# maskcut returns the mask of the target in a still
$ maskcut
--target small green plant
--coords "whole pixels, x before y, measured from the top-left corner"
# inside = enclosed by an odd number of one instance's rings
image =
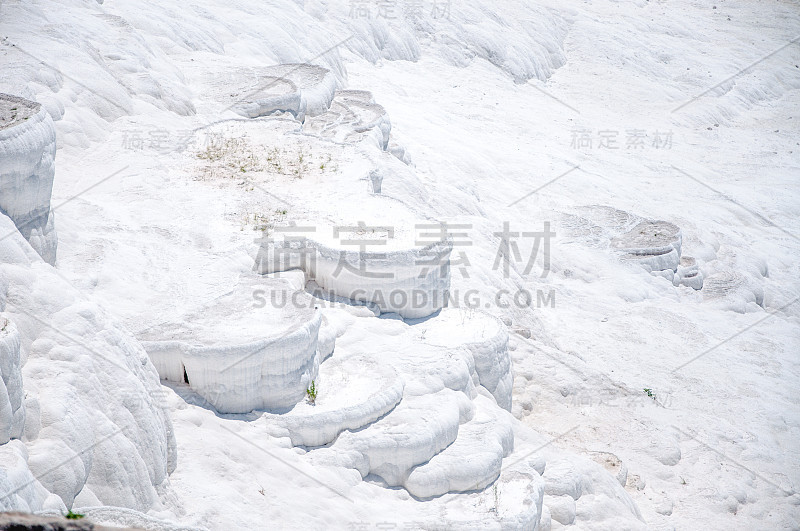
[[[649,397],[656,401],[656,397],[655,395],[650,388],[644,388],[643,390],[647,395]]]
[[[2,332],[6,331],[6,329],[9,323],[9,321],[7,318],[3,318],[3,321],[2,328],[0,328],[0,332]]]
[[[85,514],[74,513],[70,508],[65,516],[66,520],[67,519],[75,520],[84,518]]]
[[[317,390],[314,379],[313,381],[312,379],[311,385],[307,388],[306,392],[308,401],[312,406],[313,404],[314,406],[317,395]]]

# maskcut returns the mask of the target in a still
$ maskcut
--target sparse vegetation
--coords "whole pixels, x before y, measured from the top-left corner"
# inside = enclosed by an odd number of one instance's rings
[[[205,148],[196,153],[196,157],[208,163],[203,169],[203,178],[216,177],[232,177],[237,174],[262,171],[264,168],[247,136],[235,137],[224,137],[217,135],[208,137]]]
[[[67,519],[75,520],[84,518],[84,514],[77,513],[73,512],[70,508],[65,516],[66,520]]]
[[[309,404],[314,405],[317,397],[317,390],[314,379],[311,384],[306,391],[307,397]]]
[[[276,224],[285,220],[289,212],[288,209],[275,209],[272,214],[252,213],[246,212],[241,215],[240,230],[243,231],[247,228],[252,228],[253,231],[260,231],[265,236],[269,235]]]
[[[655,401],[656,401],[656,396],[652,391],[652,389],[648,388],[644,388],[643,390],[647,396],[651,398]]]
[[[240,177],[244,174],[263,172],[288,176],[296,178],[302,178],[315,171],[323,172],[337,169],[330,164],[332,159],[330,153],[318,156],[309,152],[303,144],[299,143],[295,146],[280,147],[259,145],[252,142],[247,135],[227,137],[221,134],[213,134],[208,136],[205,146],[195,153],[196,158],[207,163],[201,170],[201,179],[217,177],[225,178]]]

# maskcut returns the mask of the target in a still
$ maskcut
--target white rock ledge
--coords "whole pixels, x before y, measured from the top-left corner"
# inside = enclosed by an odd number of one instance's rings
[[[317,341],[322,316],[318,312],[311,320],[287,334],[250,343],[200,346],[181,341],[142,342],[162,379],[178,382],[188,381],[189,386],[222,413],[245,413],[258,409],[279,409],[291,407],[304,398],[306,389],[316,377],[319,361]]]
[[[380,477],[390,486],[403,486],[412,468],[428,461],[455,441],[457,437],[461,420],[460,393],[445,389],[437,393],[418,396],[408,396],[388,415],[360,431],[347,431],[341,434],[333,447],[316,450],[309,456],[313,463],[329,466],[341,466],[358,470],[362,477],[372,475]]]
[[[331,443],[343,430],[355,430],[373,422],[393,409],[403,398],[404,383],[391,366],[380,364],[364,355],[341,359],[335,358],[321,365],[316,385],[321,391],[313,406],[305,401],[297,404],[292,410],[282,415],[265,414],[264,416],[273,431],[275,426],[286,431],[293,445],[315,447]],[[285,434],[275,432],[279,437]]]
[[[288,113],[301,122],[308,116],[312,116],[324,113],[330,105],[337,87],[337,82],[334,74],[325,68],[309,64],[298,63],[277,65],[249,72],[246,76],[239,76],[239,86],[229,87],[221,87],[225,93],[223,100],[231,101],[232,110],[246,117],[253,118],[280,113]]]
[[[427,462],[412,469],[403,485],[412,494],[421,498],[428,498],[445,494],[449,492],[464,492],[482,489],[494,482],[500,475],[503,458],[508,456],[513,450],[514,435],[511,421],[507,413],[497,409],[490,399],[480,396],[475,399],[476,409],[475,416],[459,428],[457,438],[453,443]]]
[[[391,123],[385,109],[374,101],[371,93],[367,91],[355,90],[343,90],[336,92],[329,109],[325,112],[305,121],[303,129],[305,133],[309,134],[344,144],[357,143],[368,138],[382,150],[387,150],[391,129]]]
[[[309,239],[298,241],[266,241],[261,247],[256,258],[255,270],[262,274],[286,271],[299,268],[305,272],[307,280],[313,280],[323,289],[337,296],[360,302],[373,303],[382,313],[396,313],[405,318],[419,318],[428,316],[446,306],[450,284],[449,256],[452,250],[452,241],[448,239],[419,248],[382,252],[362,252],[337,249]]]
[[[682,240],[681,230],[673,224],[665,221],[644,220],[639,223],[628,232],[612,240],[611,244],[614,249],[624,253],[621,259],[636,261],[650,271],[677,270],[680,263]]]
[[[463,309],[444,309],[438,316],[416,326],[424,329],[424,342],[431,344],[451,348],[463,347],[472,355],[480,384],[492,394],[500,407],[510,411],[512,402],[513,378],[510,355],[508,349],[508,332],[506,326],[497,318],[485,312]]]
[[[320,341],[320,330],[325,318],[314,308],[312,299],[301,292],[301,298],[308,303],[276,307],[272,305],[254,306],[253,295],[257,289],[274,290],[287,290],[287,284],[280,280],[265,283],[263,279],[246,277],[232,292],[216,300],[207,308],[185,315],[180,321],[151,329],[139,338],[162,379],[186,383],[221,413],[245,413],[255,410],[286,410],[304,399],[306,390],[316,377],[321,360],[329,356],[334,347],[335,335],[324,329]]]
[[[673,281],[674,285],[684,285],[692,288],[696,290],[702,289],[704,281],[704,275],[700,270],[695,258],[688,256],[682,256]]]
[[[25,422],[24,393],[21,370],[20,357],[20,336],[13,322],[5,316],[0,315],[0,444],[5,444],[11,439],[17,439],[21,437]]]
[[[54,226],[54,218],[50,204],[55,169],[56,139],[55,127],[50,116],[40,104],[20,97],[0,93],[0,212],[11,218],[18,230],[44,260],[52,265],[56,260],[57,238]]]

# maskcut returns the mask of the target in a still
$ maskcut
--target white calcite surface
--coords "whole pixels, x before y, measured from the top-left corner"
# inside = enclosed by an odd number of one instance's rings
[[[681,252],[681,233],[679,228],[669,222],[645,220],[638,223],[628,231],[612,240],[611,244],[612,248],[622,253],[622,260],[636,261],[651,271],[677,270],[680,262]]]
[[[369,91],[353,90],[337,90],[328,110],[323,113],[308,119],[304,122],[303,132],[340,143],[356,143],[367,139],[386,151],[390,141],[391,123],[385,109],[374,101],[373,95]]]
[[[56,142],[56,131],[49,113],[38,103],[12,95],[0,93],[0,212],[11,218],[19,231],[46,262],[54,264],[56,260],[57,238],[54,226],[54,215],[51,209],[51,195],[55,170]]]
[[[675,275],[674,283],[691,287],[696,290],[702,289],[703,285],[704,276],[695,258],[688,256],[682,256]]]
[[[243,276],[233,290],[204,307],[181,316],[178,321],[160,324],[139,335],[161,378],[174,382],[185,382],[219,411],[225,413],[246,413],[255,409],[289,409],[303,399],[307,388],[316,377],[320,360],[330,355],[336,342],[329,332],[320,344],[319,337],[324,318],[308,296],[293,289],[290,283],[280,279],[270,280],[251,274]],[[281,291],[283,300],[295,303],[277,307],[258,297]]]
[[[157,492],[176,465],[175,441],[171,421],[159,400],[157,375],[144,350],[118,322],[95,304],[85,299],[32,249],[8,217],[0,216],[0,230],[11,235],[0,244],[0,306],[9,322],[1,336],[3,352],[3,380],[8,398],[0,408],[13,414],[8,436],[21,438],[2,445],[2,452],[14,458],[0,460],[2,508],[32,510],[70,507],[79,495],[89,495],[106,504],[124,506],[143,511],[161,506]],[[24,392],[24,416],[20,411],[20,401]]]
[[[796,32],[800,19],[791,5],[728,0],[715,6],[690,1],[562,4],[549,1],[439,2],[413,14],[390,4],[292,1],[40,2],[2,3],[0,89],[41,102],[57,128],[59,169],[53,200],[59,210],[59,280],[15,231],[15,244],[33,265],[2,255],[9,288],[7,314],[19,333],[25,416],[22,437],[0,445],[0,494],[13,489],[13,507],[31,510],[122,505],[185,525],[218,529],[288,528],[503,529],[797,529],[798,419],[793,381],[797,366],[796,121]],[[378,265],[399,273],[398,294],[442,292],[445,276],[413,278],[418,250],[438,242],[415,243],[414,224],[462,223],[469,245],[450,249],[449,304],[417,308],[370,301],[388,282],[353,274],[336,283],[337,252],[357,249],[332,236],[334,227],[393,227],[395,244],[345,257],[347,266]],[[286,278],[309,318],[284,324],[293,311],[270,307],[259,322],[252,292],[222,302],[249,273],[263,242],[291,225],[306,226],[310,248],[332,250],[317,275],[310,265],[263,275],[262,283]],[[531,238],[520,242],[521,260],[495,268],[503,222],[516,232],[539,230],[548,219],[555,233],[546,270],[525,273]],[[254,389],[281,381],[291,405],[267,412],[222,413],[207,399],[219,384],[233,385],[234,401],[261,399]],[[224,381],[221,364],[250,344],[279,354]],[[320,313],[317,349],[284,348],[273,336],[309,324]],[[164,384],[134,336],[181,347],[166,356]],[[18,311],[23,309],[124,365],[118,369]],[[553,304],[500,305],[521,291],[550,294]],[[464,294],[508,328],[469,313]],[[301,391],[309,376],[318,386],[316,405],[308,404]],[[617,132],[617,149],[596,146],[600,132]],[[166,417],[175,426],[177,463],[169,454]],[[159,522],[120,518],[117,523],[158,528]],[[642,145],[625,145],[627,131],[639,131]],[[249,102],[254,115],[237,113],[236,101]],[[653,145],[668,130],[670,147]],[[70,458],[57,474],[41,473]],[[585,131],[595,144],[580,146]]]
[[[13,440],[0,446],[0,488],[3,494],[0,500],[0,508],[4,511],[19,510],[29,512],[37,511],[46,508],[55,508],[60,509],[64,507],[64,503],[59,496],[51,493],[43,486],[29,465],[29,452],[24,442],[20,440]]]
[[[426,462],[455,441],[458,433],[461,416],[460,402],[464,400],[452,391],[446,389],[434,394],[408,397],[389,415],[371,425],[366,430],[350,431],[341,434],[333,446],[312,452],[312,462],[319,465],[336,466],[355,469],[364,477],[371,475],[378,476],[390,486],[399,486],[404,484],[412,467]]]
[[[421,498],[436,496],[449,492],[462,492],[482,489],[494,482],[500,475],[503,458],[509,456],[513,449],[514,436],[510,417],[505,413],[497,410],[494,403],[479,395],[475,400],[476,407],[472,419],[460,426],[458,436],[452,444],[426,462],[415,467],[411,470],[403,484],[410,493]]]
[[[435,318],[419,324],[424,330],[424,338],[427,343],[453,348],[460,347],[467,349],[474,359],[475,371],[479,379],[479,383],[491,393],[501,408],[511,410],[513,378],[510,354],[508,350],[508,329],[498,318],[484,312],[467,309],[445,309]]]
[[[358,339],[345,330],[332,359],[321,364],[316,404],[300,404],[284,415],[264,415],[268,433],[277,437],[288,436],[292,444],[305,446],[309,450],[308,457],[314,465],[354,469],[363,477],[376,477],[389,486],[401,486],[418,498],[438,497],[448,493],[480,490],[499,478],[502,462],[514,449],[512,417],[498,405],[493,393],[510,405],[510,389],[497,384],[511,379],[507,332],[500,321],[479,311],[448,310],[410,324],[394,319],[379,319],[364,309],[356,321],[364,321],[370,336]],[[362,352],[362,343],[379,342],[382,335],[394,338],[388,351],[377,357]],[[344,308],[329,310],[332,320],[343,320],[356,324]]]
[[[677,271],[681,256],[682,236],[680,229],[674,224],[664,221],[646,219],[631,213],[606,206],[593,205],[579,208],[575,212],[564,216],[562,224],[570,238],[576,238],[598,247],[607,247],[617,253],[621,260],[637,263],[649,271],[656,272],[668,270]]]
[[[208,79],[210,97],[224,103],[237,113],[250,118],[286,113],[302,123],[307,116],[314,116],[324,113],[329,107],[338,83],[334,74],[327,69],[312,64],[298,63],[256,68],[242,68],[218,72]]]
[[[21,371],[21,362],[20,335],[13,322],[0,314],[0,444],[6,444],[11,438],[18,439],[22,436],[25,423],[24,392]]]
[[[330,443],[344,430],[356,430],[373,422],[393,409],[403,398],[404,382],[392,367],[365,356],[350,358],[335,358],[322,364],[314,385],[322,391],[314,402],[302,401],[285,413],[276,415],[268,414],[264,416],[269,426],[269,431],[276,436],[287,435],[295,446],[317,447]]]
[[[608,246],[622,261],[638,264],[655,276],[663,277],[676,286],[687,286],[699,291],[703,286],[704,275],[695,257],[682,255],[683,238],[681,230],[675,224],[659,220],[648,220],[628,212],[605,206],[587,206],[579,209],[576,214],[563,215],[562,222],[569,237],[578,239],[601,248]]]
[[[267,239],[257,253],[255,268],[262,273],[281,272],[299,268],[323,290],[340,297],[373,304],[382,312],[395,313],[405,318],[418,318],[428,316],[444,307],[447,303],[450,280],[449,256],[452,249],[452,242],[447,240],[405,250],[369,251],[355,251],[350,247],[334,247],[307,238],[301,239]],[[371,234],[353,234],[354,241],[364,238],[369,238]]]
[[[446,305],[450,282],[449,256],[453,246],[449,240],[419,248],[385,252],[361,252],[329,247],[321,244],[314,245],[317,255],[309,273],[310,278],[322,287],[338,295],[360,301],[371,302],[377,305],[381,312],[394,313],[406,318],[416,318],[428,316]]]
[[[701,292],[705,301],[723,308],[733,311],[744,313],[753,306],[762,306],[764,302],[764,291],[762,287],[755,279],[741,272],[730,269],[723,269],[710,274],[704,279],[703,288]]]

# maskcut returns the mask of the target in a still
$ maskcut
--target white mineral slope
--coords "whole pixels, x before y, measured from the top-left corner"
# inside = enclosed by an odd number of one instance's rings
[[[445,195],[452,182],[471,189],[497,221],[492,228],[497,233],[503,219],[511,220],[513,228],[542,230],[541,220],[552,220],[556,234],[548,277],[527,282],[528,289],[555,290],[555,306],[528,313],[506,311],[516,330],[531,337],[532,346],[511,343],[515,374],[513,411],[530,425],[555,437],[576,428],[554,444],[583,453],[611,452],[628,468],[627,489],[651,529],[797,528],[799,411],[792,381],[797,377],[798,322],[797,285],[797,152],[794,108],[798,104],[797,51],[793,45],[676,114],[670,110],[795,38],[798,16],[793,6],[777,5],[766,11],[745,1],[713,6],[646,4],[585,5],[570,14],[571,30],[565,42],[568,60],[542,88],[580,112],[575,112],[532,87],[515,86],[489,66],[452,70],[425,55],[416,65],[385,63],[379,70],[360,62],[348,65],[350,84],[372,91],[392,118],[392,134],[401,139],[431,193]],[[568,240],[553,211],[574,211],[596,203],[680,227],[683,253],[694,257],[700,274],[718,276],[708,293],[673,284],[634,265],[620,265],[610,253]],[[675,165],[786,230],[789,235],[673,169]],[[647,130],[647,148],[625,149],[626,130]],[[597,131],[618,131],[619,150],[597,148]],[[674,144],[670,150],[652,149],[654,130],[673,132]],[[572,136],[585,129],[594,132],[592,149],[571,148]],[[581,166],[506,211],[508,205],[575,166]],[[453,286],[477,284],[453,273]],[[713,350],[678,371],[678,367],[708,350]],[[650,387],[658,403],[642,392]],[[429,72],[442,68],[436,81]],[[764,40],[750,39],[755,30]]]
[[[472,224],[469,277],[452,265],[451,288],[473,292],[513,329],[510,347],[515,373],[512,411],[543,435],[531,448],[547,444],[615,464],[606,476],[578,466],[538,467],[555,483],[573,477],[573,487],[551,490],[538,513],[546,482],[524,470],[481,491],[419,503],[404,489],[385,489],[351,469],[312,467],[289,438],[271,438],[259,420],[222,418],[183,395],[169,398],[182,459],[170,479],[177,494],[169,506],[186,510],[185,522],[216,527],[257,527],[267,519],[295,527],[351,527],[360,521],[421,527],[506,528],[557,527],[573,518],[576,529],[798,528],[798,378],[797,298],[797,125],[798,92],[796,34],[800,21],[794,5],[730,0],[715,6],[686,1],[564,4],[465,1],[442,20],[352,19],[346,3],[231,2],[98,4],[88,0],[65,5],[56,2],[3,4],[3,90],[39,100],[55,119],[61,150],[54,196],[64,201],[128,164],[129,169],[59,209],[59,263],[67,277],[138,330],[227,290],[252,263],[253,236],[240,221],[255,216],[336,224],[368,217],[379,223],[400,212],[397,223],[433,219]],[[360,145],[314,146],[312,153],[337,158],[340,171],[310,171],[302,178],[273,172],[251,180],[228,173],[203,180],[189,160],[146,144],[150,133],[193,131],[219,120],[219,104],[205,106],[196,65],[256,66],[309,61],[334,71],[342,86],[370,91],[392,119],[391,140],[404,148],[403,161]],[[584,243],[561,240],[560,215],[598,204],[673,224],[681,230],[681,248],[711,282],[710,298]],[[493,267],[502,221],[512,222],[512,230],[538,230],[549,219],[556,234],[547,278],[523,277],[519,263],[506,276]],[[556,290],[556,308],[527,309],[495,304],[495,293],[522,288]],[[344,338],[372,337],[359,354],[388,358],[397,346],[392,334],[374,334],[366,320],[350,324]],[[616,131],[620,149],[597,148],[598,131]],[[624,476],[627,484],[598,494],[574,485],[603,485]],[[652,148],[655,130],[672,132],[671,149]],[[92,91],[40,64],[38,57],[92,85]],[[645,130],[645,146],[626,148],[628,131]],[[571,147],[583,129],[595,134],[593,148]],[[438,380],[443,373],[405,383],[404,394]],[[370,173],[378,167],[383,200],[371,196]],[[627,498],[633,498],[647,524],[631,522]],[[142,148],[124,142],[137,132],[146,139]],[[354,503],[307,477],[305,473],[345,493]],[[724,81],[680,111],[675,108]],[[259,133],[251,122],[236,135]],[[281,135],[266,138],[283,148]],[[5,43],[17,42],[31,57]],[[679,371],[678,366],[713,348]]]
[[[25,424],[24,390],[22,385],[20,335],[15,325],[8,317],[0,316],[0,377],[2,385],[0,389],[0,418],[2,422],[0,426],[0,444],[5,444],[12,438],[17,439],[21,438]]]
[[[317,455],[329,450],[292,448],[291,440],[277,432],[270,416],[248,417],[246,423],[233,416],[218,415],[206,408],[194,406],[189,388],[178,383],[166,399],[173,406],[177,431],[186,435],[179,438],[179,453],[195,455],[194,463],[181,462],[170,478],[176,491],[191,493],[185,502],[193,508],[182,520],[193,525],[248,527],[266,519],[278,521],[286,528],[328,526],[343,530],[357,525],[372,528],[390,525],[423,529],[550,529],[550,511],[542,502],[548,483],[553,482],[552,493],[559,489],[569,494],[584,521],[598,521],[600,529],[644,529],[635,507],[616,479],[590,460],[564,454],[550,446],[548,438],[532,432],[494,404],[490,396],[476,398],[498,414],[494,421],[506,426],[502,432],[509,436],[508,427],[512,425],[517,447],[504,463],[498,479],[487,489],[469,489],[464,476],[465,493],[439,495],[421,503],[404,489],[386,489],[378,476],[368,476],[372,481],[362,481],[360,473],[340,453],[341,462],[320,466]],[[372,446],[371,457],[376,465],[397,450],[413,461],[411,450],[423,450],[436,442],[407,431],[413,441],[394,450],[387,444],[392,432],[386,431]],[[415,425],[438,426],[445,418],[431,412],[443,410],[430,403],[430,411],[408,420]],[[203,480],[208,470],[229,471],[217,475],[213,485]],[[445,472],[432,461],[429,478],[444,478],[435,471]],[[497,468],[480,469],[475,484],[486,474],[493,475]],[[189,501],[214,498],[216,506]],[[459,412],[454,408],[455,418],[444,423],[449,427],[458,422]],[[461,447],[459,442],[446,448],[442,456]],[[543,475],[551,462],[555,466],[548,480]],[[380,472],[391,478],[394,469],[381,467]],[[472,439],[475,451],[479,442],[491,442],[480,438]],[[482,424],[486,419],[479,413],[472,418]],[[458,478],[457,472],[448,469],[446,477]],[[472,429],[469,421],[458,429],[468,431]],[[463,465],[458,468],[467,474],[473,467]],[[351,455],[368,467],[371,461]],[[231,511],[244,503],[248,511]],[[425,480],[424,484],[436,489],[434,482]],[[321,387],[320,397],[324,397],[327,387]],[[604,522],[595,519],[601,513]],[[499,453],[504,453],[497,439]]]
[[[56,262],[57,238],[54,226],[54,215],[51,209],[51,196],[55,171],[56,141],[56,131],[49,113],[38,103],[8,94],[0,94],[0,212],[13,220],[17,228],[44,260],[52,265]]]
[[[8,410],[18,409],[19,393],[25,389],[23,434],[12,424],[11,436],[22,437],[3,446],[4,453],[15,452],[18,458],[1,462],[5,471],[2,489],[3,508],[32,510],[71,507],[76,499],[81,497],[143,511],[162,508],[157,491],[167,480],[168,474],[176,465],[175,442],[170,418],[154,395],[159,388],[157,375],[140,345],[97,305],[85,299],[50,266],[43,262],[19,233],[13,234],[14,226],[9,218],[2,216],[0,222],[4,233],[12,233],[0,246],[0,299],[5,317],[11,322],[4,333],[4,345],[12,349],[21,347],[22,379],[11,377],[5,387],[13,389]],[[4,382],[8,363],[13,374],[13,352],[8,352],[12,359],[4,362]]]
[[[542,438],[514,423],[513,419],[478,382],[474,353],[492,350],[507,353],[507,335],[498,334],[498,323],[489,316],[473,311],[459,313],[465,337],[445,340],[447,334],[456,335],[458,310],[450,310],[413,325],[394,319],[376,319],[364,308],[350,311],[333,310],[330,317],[350,322],[341,336],[333,359],[344,367],[356,364],[367,366],[365,345],[381,346],[378,360],[391,367],[406,383],[401,401],[378,419],[340,433],[334,441],[322,448],[306,448],[304,455],[313,465],[357,471],[360,476],[386,486],[402,486],[415,497],[446,504],[452,500],[443,496],[456,492],[492,492],[485,488],[497,481],[496,489],[502,489],[505,504],[516,498],[521,504],[529,488],[536,490],[536,480],[543,469],[544,457],[533,466],[529,458],[535,451],[529,441]],[[641,528],[640,516],[635,506],[612,477],[588,487],[606,473],[596,466],[593,473],[577,465],[579,471],[569,472],[585,483],[587,489],[599,495],[595,510],[608,511],[618,503],[614,524],[623,528]],[[538,501],[535,506],[525,504],[518,507],[519,517],[550,522]],[[319,395],[323,401],[329,392],[334,403],[342,401],[339,389],[328,390],[344,379],[320,379]],[[530,485],[513,492],[503,477],[503,472],[531,476]],[[523,431],[523,443],[515,447],[515,429]],[[266,416],[259,420],[286,424],[286,420]],[[268,427],[268,432],[275,437],[283,436],[286,432]],[[319,417],[335,419],[327,405]],[[288,425],[289,438],[296,445],[295,427]],[[459,518],[454,518],[445,525],[459,527]],[[380,389],[389,387],[382,379],[374,384]],[[321,366],[321,377],[326,374],[327,361]],[[552,481],[568,481],[556,473]],[[353,389],[359,390],[360,382],[352,381]],[[494,501],[495,512],[500,501],[499,494]],[[576,491],[574,500],[580,499],[582,492]]]

